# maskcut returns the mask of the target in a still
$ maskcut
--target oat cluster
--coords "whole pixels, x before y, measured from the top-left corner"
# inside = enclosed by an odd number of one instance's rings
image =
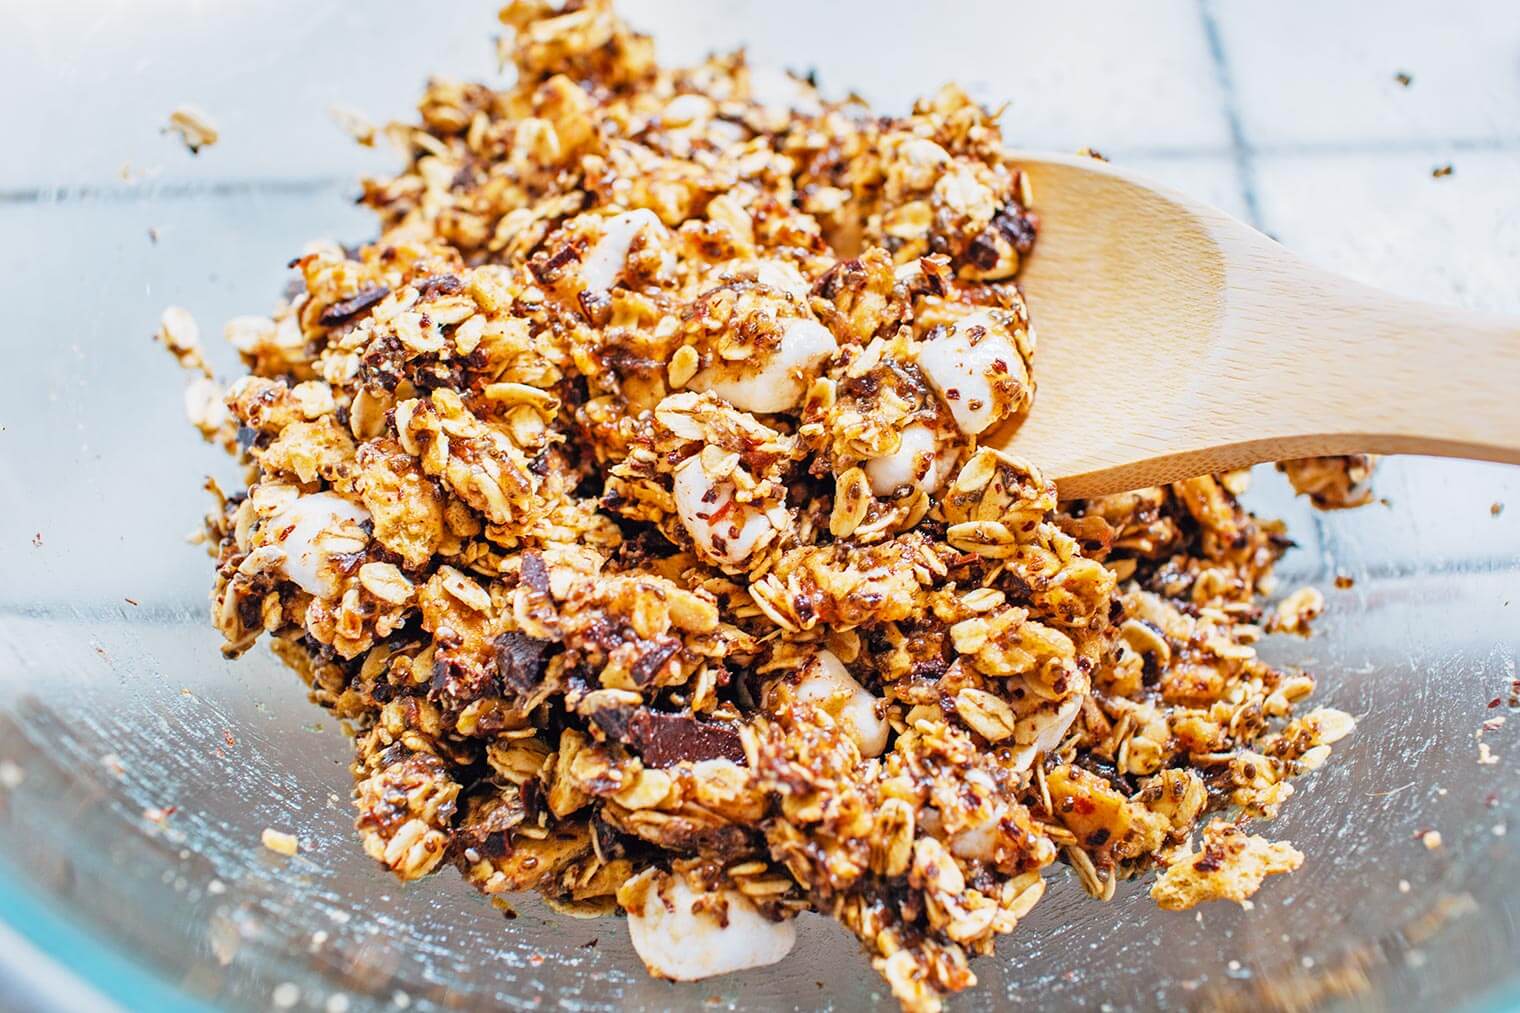
[[[1153,893],[1168,908],[1249,895],[1267,874],[1295,867],[1299,853],[1215,821],[1194,853],[1193,832],[1224,809],[1267,819],[1353,723],[1338,710],[1301,710],[1313,678],[1265,665],[1253,647],[1269,626],[1302,633],[1322,602],[1306,594],[1267,614],[1262,598],[1286,535],[1238,504],[1246,476],[1232,473],[1097,500],[1061,503],[1037,466],[998,449],[990,435],[1034,406],[1036,337],[1014,279],[1039,225],[1027,179],[1006,157],[995,117],[949,86],[897,119],[820,97],[807,81],[750,67],[741,53],[673,71],[600,0],[556,8],[541,0],[503,10],[517,83],[506,89],[433,80],[414,124],[389,128],[410,154],[405,172],[364,186],[380,235],[356,250],[318,243],[295,260],[292,293],[271,317],[234,319],[226,328],[249,373],[222,391],[203,375],[186,397],[193,419],[246,465],[247,491],[220,497],[207,525],[217,561],[213,617],[234,656],[263,636],[354,735],[358,829],[367,853],[406,881],[451,864],[488,895],[534,890],[573,916],[627,911],[635,945],[654,973],[689,979],[780,959],[799,910],[826,912],[855,933],[905,1009],[928,1010],[976,981],[970,963],[1032,910],[1057,862],[1105,901],[1121,880],[1165,867]],[[1345,462],[1295,465],[1316,495],[1356,492]],[[162,336],[185,365],[204,370],[191,320],[171,313]]]

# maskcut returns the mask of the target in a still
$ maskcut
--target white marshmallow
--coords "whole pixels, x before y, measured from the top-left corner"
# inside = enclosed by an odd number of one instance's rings
[[[1006,330],[985,310],[977,310],[960,319],[948,334],[919,344],[917,348],[918,363],[926,378],[945,401],[958,427],[967,435],[980,434],[999,419],[1007,408],[993,391],[992,379],[1002,376],[1024,376],[1023,363]],[[984,328],[985,332],[973,346],[968,333],[974,327]]]
[[[835,352],[838,346],[829,330],[812,319],[794,318],[783,321],[780,343],[757,369],[736,378],[715,379],[714,370],[704,370],[689,385],[698,390],[711,390],[741,410],[762,414],[780,412],[793,408],[801,401],[806,389],[805,376]]]
[[[698,455],[684,461],[674,472],[673,491],[679,518],[697,546],[708,555],[728,564],[739,564],[749,556],[759,539],[773,527],[765,513],[747,504],[731,503],[734,490],[730,482],[714,483],[703,468]],[[720,511],[724,514],[715,523],[710,518]]]
[[[832,712],[848,735],[854,740],[863,757],[876,757],[885,751],[891,725],[878,712],[879,699],[863,687],[853,678],[840,660],[830,651],[822,650],[809,661],[795,690],[796,700],[821,703]],[[837,711],[830,705],[841,700]]]
[[[663,237],[666,231],[663,224],[655,213],[647,209],[637,209],[610,217],[602,223],[603,235],[585,256],[581,266],[581,276],[587,291],[607,292],[618,282],[625,267],[627,258],[634,239],[642,230],[651,229]]]
[[[308,593],[320,597],[331,597],[336,591],[335,582],[328,570],[330,555],[318,542],[328,532],[342,531],[368,541],[368,536],[358,529],[359,525],[371,519],[366,509],[333,493],[318,493],[302,496],[270,518],[264,528],[274,536],[270,543],[284,550],[285,558],[282,568],[286,576]]]
[[[806,83],[775,67],[762,65],[748,67],[750,99],[768,110],[779,113],[794,112],[806,116],[816,116],[822,113],[822,106],[813,88]]]
[[[776,963],[785,957],[795,945],[795,926],[791,920],[772,922],[759,912],[743,894],[727,889],[719,891],[727,906],[727,925],[721,925],[713,914],[692,912],[692,904],[700,895],[695,893],[681,876],[674,876],[666,883],[664,891],[648,888],[642,911],[630,913],[627,924],[633,946],[652,974],[677,981],[692,981]]]
[[[810,286],[795,265],[787,261],[763,260],[756,265],[755,273],[757,282],[786,293],[805,304],[810,294]]]
[[[905,486],[915,486],[932,495],[942,484],[953,461],[945,459],[947,455],[940,453],[934,431],[922,423],[915,423],[902,430],[899,448],[892,453],[875,458],[866,463],[865,472],[874,496],[882,497],[889,496]]]

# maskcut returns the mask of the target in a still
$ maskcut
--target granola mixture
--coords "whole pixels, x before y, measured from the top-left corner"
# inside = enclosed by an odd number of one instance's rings
[[[558,8],[533,0],[503,10],[517,82],[508,89],[433,80],[415,125],[390,127],[411,157],[399,177],[366,181],[363,200],[379,217],[379,238],[354,250],[318,243],[292,262],[298,282],[271,318],[237,318],[225,330],[249,371],[224,391],[200,375],[186,398],[193,420],[246,466],[247,490],[219,497],[207,531],[217,559],[213,617],[234,656],[263,636],[353,734],[359,833],[367,853],[405,881],[450,865],[490,896],[534,889],[570,916],[626,912],[634,944],[652,972],[682,981],[778,961],[790,950],[796,912],[827,912],[854,933],[905,1009],[929,1010],[976,981],[970,963],[1032,910],[1058,862],[1102,901],[1125,879],[1165,868],[1152,893],[1165,908],[1246,896],[1303,856],[1216,820],[1189,844],[1206,817],[1270,818],[1353,724],[1344,712],[1302,708],[1314,679],[1265,665],[1253,647],[1269,627],[1301,633],[1323,600],[1304,595],[1264,612],[1270,572],[1288,543],[1281,525],[1242,509],[1243,472],[1063,504],[1037,467],[979,439],[1034,403],[1035,336],[1014,278],[1038,231],[1028,180],[1006,159],[996,119],[951,85],[894,119],[728,55],[673,71],[600,0]],[[1294,482],[1328,505],[1361,498],[1369,461],[1291,463]],[[187,367],[207,373],[188,315],[168,314],[162,338]]]

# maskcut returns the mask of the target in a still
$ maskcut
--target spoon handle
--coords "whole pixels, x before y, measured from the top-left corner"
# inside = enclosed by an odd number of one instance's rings
[[[1357,452],[1437,455],[1520,463],[1520,320],[1425,304],[1391,295],[1283,258],[1280,249],[1272,249],[1269,263],[1243,276],[1232,289],[1225,314],[1226,350],[1236,366],[1248,365],[1257,380],[1269,383],[1269,400],[1254,431],[1278,434],[1258,460]]]

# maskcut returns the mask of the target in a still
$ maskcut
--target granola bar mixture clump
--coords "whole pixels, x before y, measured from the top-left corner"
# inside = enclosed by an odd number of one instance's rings
[[[1241,508],[1244,474],[1212,476],[1098,500],[1060,503],[1038,466],[980,442],[983,433],[1034,404],[1035,333],[1014,279],[1039,226],[1027,180],[1005,155],[996,119],[952,86],[889,118],[732,55],[672,70],[600,0],[555,8],[540,0],[504,9],[517,83],[506,89],[433,80],[413,125],[390,128],[410,153],[405,172],[364,186],[380,235],[356,250],[318,243],[292,262],[298,284],[272,317],[235,319],[226,328],[248,371],[216,398],[198,378],[192,415],[246,466],[247,490],[223,496],[207,524],[217,560],[213,617],[233,656],[263,636],[353,734],[359,833],[366,853],[406,881],[451,865],[488,895],[534,890],[576,917],[626,911],[634,943],[653,973],[686,980],[776,961],[789,950],[797,911],[827,912],[854,933],[905,1008],[928,1011],[976,981],[970,963],[1031,911],[1058,862],[1104,901],[1121,880],[1170,866],[1153,891],[1170,908],[1217,896],[1240,900],[1302,856],[1215,822],[1194,854],[1193,832],[1221,809],[1269,819],[1353,723],[1338,710],[1298,711],[1314,680],[1259,660],[1265,581],[1288,543],[1281,527]],[[1295,464],[1295,478],[1321,498],[1356,498],[1356,469]],[[163,340],[188,365],[203,370],[192,322],[172,313]],[[1306,597],[1278,617],[1298,631],[1316,610]]]

